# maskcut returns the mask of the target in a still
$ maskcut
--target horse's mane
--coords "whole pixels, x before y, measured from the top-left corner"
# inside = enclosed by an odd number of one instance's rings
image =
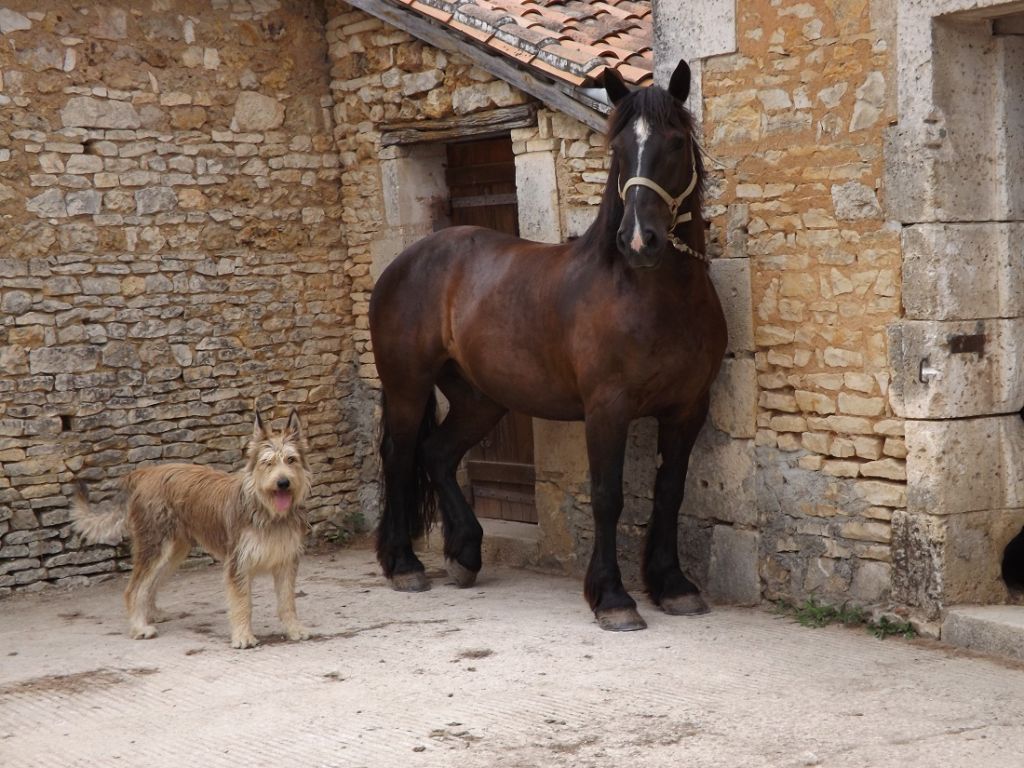
[[[697,183],[692,196],[697,211],[702,210],[706,176],[702,152],[696,142],[695,123],[692,115],[679,100],[660,87],[653,86],[634,90],[619,102],[609,117],[606,132],[606,146],[637,117],[643,116],[652,130],[675,130],[692,140],[694,149],[693,154]],[[614,249],[615,235],[622,216],[623,206],[618,193],[618,162],[613,154],[597,219],[577,241],[579,248],[593,248],[610,243]]]

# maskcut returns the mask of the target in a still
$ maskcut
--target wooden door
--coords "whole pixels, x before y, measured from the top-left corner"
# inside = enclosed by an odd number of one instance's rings
[[[525,415],[511,412],[466,456],[470,500],[478,516],[512,521],[537,523],[534,494],[535,471],[534,467],[532,419]],[[518,235],[518,214],[516,197],[514,156],[510,137],[504,137],[448,144],[447,184],[450,191],[452,225],[472,224]]]

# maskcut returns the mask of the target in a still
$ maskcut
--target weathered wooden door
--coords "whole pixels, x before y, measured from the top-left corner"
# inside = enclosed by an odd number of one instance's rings
[[[523,522],[537,523],[534,493],[535,479],[531,417],[510,412],[481,443],[467,454],[466,465],[472,504],[478,516]],[[504,137],[448,144],[447,182],[450,193],[452,225],[472,224],[518,235],[518,216],[516,196],[514,155],[510,138]]]

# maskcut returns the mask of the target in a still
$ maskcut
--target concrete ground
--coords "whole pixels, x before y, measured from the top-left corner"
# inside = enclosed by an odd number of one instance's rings
[[[302,644],[283,641],[273,611],[271,584],[258,582],[254,628],[265,644],[250,651],[230,650],[218,568],[180,572],[163,594],[163,608],[175,615],[152,641],[127,639],[118,579],[78,591],[18,596],[0,603],[0,767],[52,766],[460,766],[730,766],[1020,766],[1024,752],[1024,666],[952,651],[933,643],[873,638],[864,631],[841,628],[807,629],[765,610],[719,608],[700,618],[671,618],[642,603],[649,630],[625,634],[603,633],[594,623],[574,580],[501,567],[486,568],[476,587],[463,591],[446,584],[435,557],[430,564],[435,588],[425,594],[400,594],[387,589],[369,551],[353,550],[306,558],[300,571],[298,611],[316,635]]]

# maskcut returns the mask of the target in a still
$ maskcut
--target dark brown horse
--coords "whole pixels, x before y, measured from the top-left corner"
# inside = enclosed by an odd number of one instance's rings
[[[481,566],[482,529],[456,482],[455,471],[462,457],[511,409],[547,420],[585,420],[595,532],[594,548],[585,580],[585,595],[603,629],[628,630],[646,627],[621,579],[616,550],[616,528],[623,504],[623,462],[629,424],[636,417],[655,416],[659,421],[657,479],[643,562],[643,579],[652,601],[669,614],[694,614],[707,610],[697,588],[679,569],[677,523],[691,449],[707,414],[710,389],[726,347],[726,327],[720,304],[708,274],[701,206],[703,167],[691,116],[683,105],[690,86],[690,69],[681,61],[667,91],[656,86],[631,92],[611,70],[603,82],[615,107],[607,130],[613,158],[597,220],[580,239],[563,245],[544,245],[473,226],[441,230],[406,249],[380,276],[370,300],[370,325],[377,368],[383,389],[383,439],[384,505],[377,535],[378,560],[396,590],[421,591],[430,586],[411,544],[429,525],[439,500],[449,573],[460,587],[472,585]],[[447,416],[437,425],[435,387],[450,401]]]

